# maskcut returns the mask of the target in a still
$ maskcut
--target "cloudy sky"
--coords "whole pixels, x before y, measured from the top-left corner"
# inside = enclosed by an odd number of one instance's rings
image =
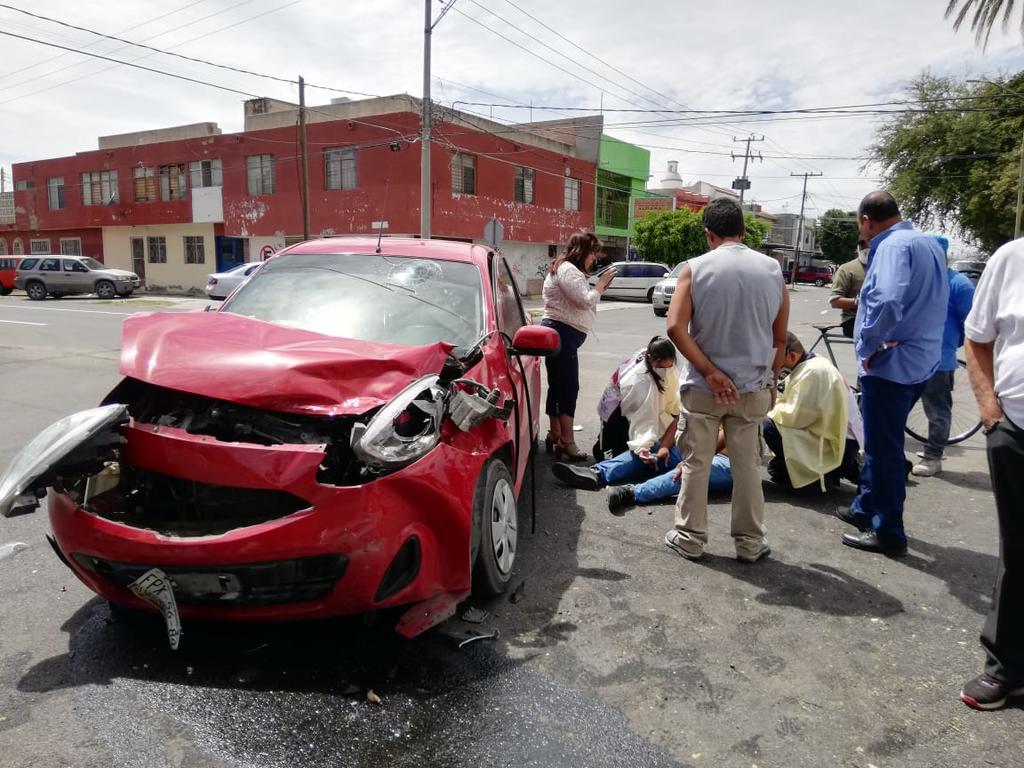
[[[1024,45],[1017,31],[1018,9],[1008,32],[995,31],[986,52],[976,48],[969,29],[955,34],[943,15],[947,0],[714,2],[687,0],[559,0],[458,0],[434,32],[434,100],[507,121],[585,114],[563,108],[605,108],[606,133],[651,148],[655,181],[669,160],[679,160],[681,176],[727,186],[742,168],[728,156],[743,147],[733,139],[754,133],[767,139],[753,146],[765,156],[748,170],[753,186],[748,195],[770,211],[799,210],[801,181],[788,174],[819,170],[824,176],[809,182],[808,212],[815,215],[833,206],[849,208],[876,184],[858,159],[872,139],[878,117],[758,118],[742,123],[657,110],[777,110],[884,102],[900,96],[905,83],[923,70],[973,79],[1024,69]],[[151,46],[256,72],[338,89],[307,91],[309,104],[325,103],[345,90],[376,94],[422,92],[422,0],[105,0],[4,0],[3,4]],[[0,165],[93,149],[97,136],[203,121],[216,121],[225,132],[241,130],[243,95],[4,36],[0,69]],[[134,62],[251,94],[296,100],[296,89],[287,83],[221,70],[115,42],[0,6],[0,31]],[[533,110],[488,105],[534,105]],[[435,15],[446,5],[436,0]]]

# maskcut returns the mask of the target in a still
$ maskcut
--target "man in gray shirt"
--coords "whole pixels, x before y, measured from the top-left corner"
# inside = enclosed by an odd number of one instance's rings
[[[789,300],[778,261],[742,245],[745,228],[742,209],[732,199],[722,198],[711,201],[702,216],[710,252],[689,261],[681,270],[668,313],[668,334],[686,360],[680,380],[682,413],[687,428],[681,434],[679,448],[684,458],[674,528],[665,535],[665,544],[691,561],[701,558],[707,539],[707,505],[708,483],[720,425],[724,431],[734,479],[731,531],[739,561],[756,562],[769,554],[763,520],[764,502],[760,473],[760,426],[770,407],[787,337]]]

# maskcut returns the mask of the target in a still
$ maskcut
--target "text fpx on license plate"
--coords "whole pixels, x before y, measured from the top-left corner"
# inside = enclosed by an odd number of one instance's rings
[[[161,612],[165,621],[170,646],[173,651],[178,649],[182,632],[180,618],[170,580],[166,574],[158,568],[152,568],[128,585],[128,589],[139,598],[157,607]]]

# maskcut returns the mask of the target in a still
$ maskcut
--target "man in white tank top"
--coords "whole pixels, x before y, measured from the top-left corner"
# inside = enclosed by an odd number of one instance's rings
[[[760,473],[760,425],[769,410],[787,337],[789,301],[779,262],[742,244],[745,229],[742,210],[734,200],[724,198],[711,201],[702,213],[710,252],[689,261],[681,271],[668,313],[668,334],[686,360],[681,377],[681,408],[688,426],[678,445],[683,458],[680,494],[676,505],[675,527],[665,535],[665,544],[687,559],[700,559],[707,541],[707,506],[708,484],[720,424],[725,432],[734,480],[732,499],[732,532],[738,560],[754,563],[769,554],[763,520],[764,502]]]

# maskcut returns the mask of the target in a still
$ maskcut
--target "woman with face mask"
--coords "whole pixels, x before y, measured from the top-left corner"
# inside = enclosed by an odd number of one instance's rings
[[[830,303],[832,307],[841,310],[841,325],[844,336],[852,339],[860,291],[865,279],[869,251],[867,241],[859,240],[857,244],[857,254],[856,258],[840,266],[833,279]]]
[[[553,465],[553,472],[557,478],[574,487],[591,490],[649,475],[659,474],[673,468],[682,459],[674,444],[680,408],[678,371],[676,367],[676,351],[673,343],[664,337],[654,337],[647,346],[620,366],[613,375],[612,382],[606,389],[598,408],[599,414],[606,425],[618,415],[628,421],[628,438],[625,446],[606,446],[625,449],[613,457],[588,468],[575,467],[563,462]]]

